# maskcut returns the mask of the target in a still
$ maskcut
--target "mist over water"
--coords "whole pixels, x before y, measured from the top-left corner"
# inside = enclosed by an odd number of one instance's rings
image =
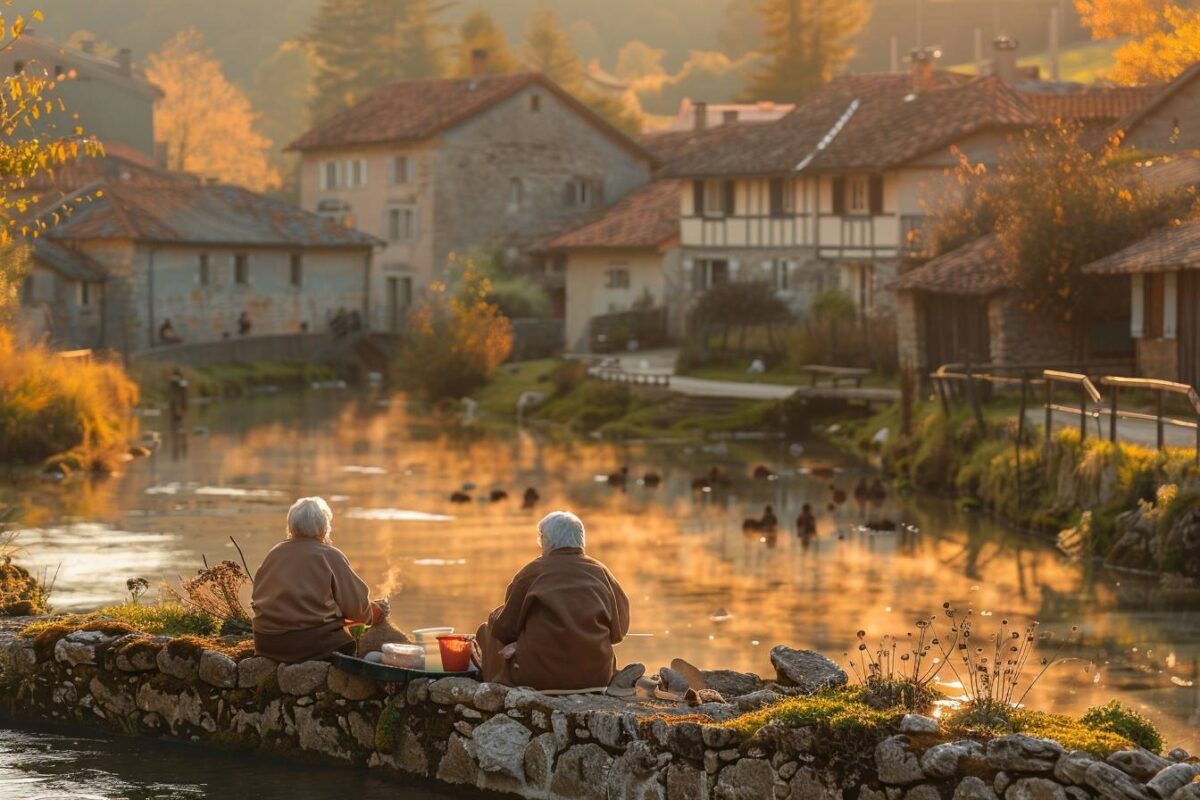
[[[836,513],[827,512],[831,480],[802,474],[817,464],[845,468],[831,482],[852,491],[861,467],[811,441],[797,458],[783,442],[730,442],[704,448],[615,445],[538,431],[467,431],[439,428],[431,417],[396,400],[336,394],[253,399],[198,409],[188,422],[209,429],[181,447],[167,439],[154,457],[130,464],[126,474],[92,482],[30,483],[0,489],[24,501],[21,562],[58,575],[52,602],[57,610],[80,610],[122,600],[129,576],[176,580],[202,564],[239,557],[228,537],[235,536],[253,569],[283,534],[286,507],[297,496],[320,494],[335,508],[333,540],[378,595],[390,595],[395,623],[405,629],[447,624],[471,632],[502,599],[510,576],[537,554],[535,522],[550,509],[566,508],[580,514],[588,529],[588,551],[611,567],[631,598],[633,636],[617,649],[620,662],[642,661],[653,669],[681,656],[703,667],[771,673],[768,652],[774,644],[819,649],[840,662],[862,628],[871,641],[884,634],[904,636],[918,619],[941,611],[943,601],[977,610],[982,624],[1035,619],[1059,637],[1078,624],[1082,641],[1069,652],[1097,664],[1089,674],[1072,663],[1051,669],[1027,700],[1035,708],[1073,714],[1116,697],[1154,719],[1171,745],[1200,749],[1200,611],[1174,606],[1157,591],[1157,582],[1068,561],[1048,543],[928,496],[890,497],[874,514],[904,523],[896,533],[865,533],[853,497]],[[22,734],[0,734],[0,770],[14,763],[54,762],[57,745],[23,744]],[[708,493],[693,492],[692,480],[715,464],[734,477],[733,489]],[[742,532],[743,518],[758,516],[770,503],[783,523],[777,536]],[[795,536],[794,520],[804,502],[818,513],[818,535],[807,543]],[[624,492],[596,478],[628,466],[630,478]],[[542,497],[535,510],[521,510],[521,494],[532,485]],[[753,480],[756,464],[769,465],[779,480]],[[651,490],[638,482],[647,471],[662,475],[662,485]],[[61,745],[83,759],[91,744]],[[465,491],[474,502],[451,504],[454,491]],[[489,503],[492,489],[505,489],[510,499]],[[97,791],[100,797],[126,797],[116,789]]]

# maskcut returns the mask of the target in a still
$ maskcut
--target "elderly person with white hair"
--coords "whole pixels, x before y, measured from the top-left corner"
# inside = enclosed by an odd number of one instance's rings
[[[606,687],[613,677],[615,666],[613,646],[623,640],[629,629],[629,602],[623,590],[608,568],[585,554],[585,529],[580,519],[572,513],[556,511],[543,518],[538,525],[538,542],[543,554],[524,567],[509,584],[504,604],[493,611],[477,634],[483,679],[512,686],[525,686],[540,690],[577,690]]]
[[[378,624],[386,615],[385,604],[370,601],[368,586],[352,569],[345,555],[330,543],[332,510],[320,496],[297,499],[287,514],[287,539],[274,546],[268,553],[254,578],[251,604],[254,614],[253,625],[256,654],[287,663],[325,658],[338,651],[354,654],[354,639],[346,629],[348,622]]]

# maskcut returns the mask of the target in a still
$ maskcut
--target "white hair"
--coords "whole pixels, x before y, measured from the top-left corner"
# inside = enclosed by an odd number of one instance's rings
[[[579,517],[572,513],[564,511],[554,511],[545,516],[538,524],[539,542],[544,554],[553,550],[563,548],[585,548],[585,528]]]
[[[297,500],[290,508],[287,515],[287,534],[293,538],[308,538],[322,540],[328,536],[331,530],[331,521],[334,514],[326,501],[320,497],[305,497]]]

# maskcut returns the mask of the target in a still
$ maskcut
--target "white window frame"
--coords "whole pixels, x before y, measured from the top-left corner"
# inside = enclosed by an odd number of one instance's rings
[[[413,165],[411,157],[406,154],[396,154],[391,157],[390,168],[391,174],[390,179],[391,185],[403,185],[411,183],[413,179]]]
[[[384,229],[385,237],[389,243],[410,243],[418,240],[420,233],[419,208],[410,204],[389,204],[385,209]],[[396,226],[393,230],[393,214],[396,219]],[[407,227],[404,225],[406,217],[408,221]]]
[[[693,288],[697,291],[704,292],[714,288],[713,276],[715,263],[724,262],[726,266],[726,282],[733,280],[733,267],[732,262],[726,259],[714,258],[703,258],[694,260],[692,269],[700,274],[699,285],[697,289],[695,279],[693,279]]]
[[[770,261],[771,276],[771,284],[773,289],[777,292],[787,292],[792,290],[791,284],[792,272],[792,262],[787,259],[779,258],[775,258]]]
[[[846,178],[845,185],[845,210],[847,215],[869,215],[871,210],[870,199],[870,175],[851,175]]]
[[[706,178],[703,183],[704,205],[704,217],[721,217],[732,211],[724,208],[725,192],[725,183],[723,179],[717,178]]]
[[[784,178],[782,192],[782,212],[784,216],[794,216],[796,212],[796,181],[791,178]]]
[[[627,265],[621,264],[609,264],[605,271],[605,289],[615,291],[628,291],[632,284],[630,271]]]
[[[366,159],[360,158],[358,159],[350,159],[345,162],[344,167],[345,176],[343,181],[345,188],[359,188],[367,186],[367,163]]]
[[[338,188],[341,182],[342,163],[338,161],[328,160],[320,162],[319,177],[319,182],[321,190],[333,189]]]

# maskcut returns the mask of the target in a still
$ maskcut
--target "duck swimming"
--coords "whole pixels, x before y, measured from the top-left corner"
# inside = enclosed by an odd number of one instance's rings
[[[762,516],[758,518],[746,518],[743,523],[743,531],[752,532],[766,532],[771,533],[776,531],[778,527],[778,519],[773,510],[772,506],[768,505],[764,508]]]
[[[643,475],[642,482],[643,486],[650,488],[656,488],[662,483],[662,476],[656,472],[648,472]]]
[[[522,504],[522,508],[526,510],[531,509],[537,504],[540,499],[540,496],[536,488],[531,486],[526,489],[523,496]]]

